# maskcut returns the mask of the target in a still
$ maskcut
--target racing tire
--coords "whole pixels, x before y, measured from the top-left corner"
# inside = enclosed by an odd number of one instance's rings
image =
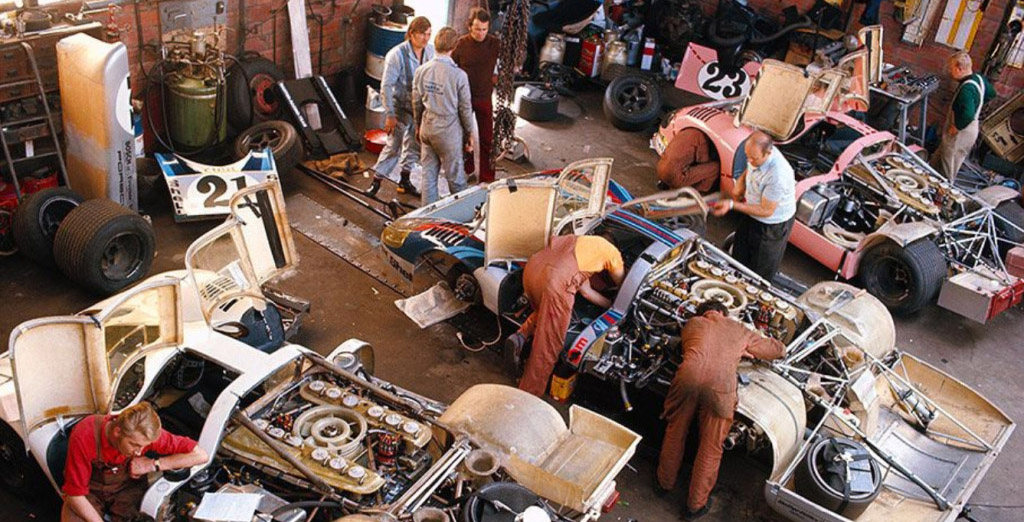
[[[54,244],[54,257],[58,268],[70,279],[77,282],[93,292],[104,295],[113,294],[136,282],[145,276],[152,264],[156,248],[155,235],[152,225],[140,215],[112,201],[104,199],[94,199],[83,203],[69,213],[58,229]]]
[[[514,110],[519,117],[531,122],[545,122],[555,120],[558,114],[559,94],[554,90],[531,85],[516,88],[514,103]]]
[[[1008,200],[1000,203],[996,208],[994,212],[1001,217],[1013,225],[1013,226],[1001,220],[997,219],[995,224],[998,231],[1002,238],[1017,244],[1024,244],[1024,209],[1016,201]],[[1004,257],[1008,251],[1013,247],[1009,245],[1001,244],[999,254]]]
[[[5,423],[0,422],[0,486],[20,497],[32,499],[40,499],[53,490],[47,478],[35,459],[27,453],[23,441],[14,429]]]
[[[794,486],[798,494],[820,506],[852,520],[864,512],[880,493],[882,488],[882,471],[878,463],[861,443],[845,438],[822,438],[810,445],[805,457],[800,463],[795,471]],[[841,448],[843,452],[861,456],[869,462],[869,471],[872,476],[872,490],[868,492],[850,493],[848,499],[844,494],[843,477],[838,473],[836,468],[829,469],[829,454],[835,455],[837,448]]]
[[[15,212],[12,227],[14,240],[21,253],[41,266],[52,268],[56,266],[53,253],[54,240],[60,224],[67,215],[84,201],[83,197],[66,187],[51,187],[37,192],[24,199]]]
[[[903,247],[891,241],[886,241],[872,248],[866,252],[860,266],[859,271],[865,289],[877,298],[895,314],[904,315],[915,313],[935,298],[947,274],[948,267],[945,258],[937,245],[931,239],[922,239]]]
[[[663,102],[662,94],[657,84],[653,81],[642,76],[632,74],[619,77],[612,81],[605,90],[603,105],[604,114],[614,127],[620,130],[633,132],[642,130],[652,125],[659,116]]]
[[[298,134],[294,127],[290,123],[279,120],[271,120],[254,125],[243,131],[236,137],[232,150],[233,157],[237,160],[242,158],[251,151],[258,151],[269,147],[274,157],[276,167],[279,175],[284,175],[288,173],[304,160],[305,152]]]
[[[256,54],[247,54],[229,69],[227,77],[227,112],[229,125],[236,130],[246,129],[255,123],[277,119],[281,113],[281,105],[274,87],[276,83],[285,79],[284,73],[275,63]]]

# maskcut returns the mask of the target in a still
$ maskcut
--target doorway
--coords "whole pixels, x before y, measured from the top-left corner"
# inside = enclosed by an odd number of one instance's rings
[[[425,16],[430,20],[432,28],[432,36],[435,35],[440,28],[449,25],[449,16],[451,0],[404,0],[404,4],[414,9],[417,16]],[[431,43],[434,38],[431,36]]]

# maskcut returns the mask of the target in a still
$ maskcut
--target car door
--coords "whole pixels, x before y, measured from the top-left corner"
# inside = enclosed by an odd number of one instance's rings
[[[294,267],[298,259],[291,230],[287,218],[280,186],[277,182],[267,182],[243,189],[232,198],[230,204],[231,216],[222,224],[196,240],[186,252],[185,264],[200,294],[204,314],[208,320],[217,306],[233,298],[245,296],[263,298],[262,285]]]
[[[596,158],[577,161],[563,168],[556,181],[558,192],[553,218],[555,234],[565,233],[565,226],[572,225],[572,233],[580,233],[585,229],[588,222],[602,215],[605,209],[612,166],[614,162],[614,158]]]

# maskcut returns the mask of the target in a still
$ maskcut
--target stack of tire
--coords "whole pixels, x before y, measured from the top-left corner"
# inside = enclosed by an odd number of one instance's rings
[[[283,110],[275,85],[284,79],[284,72],[272,61],[250,52],[243,55],[229,71],[227,79],[228,105],[228,122],[237,135],[231,151],[235,160],[241,159],[250,152],[270,147],[279,174],[287,173],[304,159],[304,150],[297,131],[290,123],[280,120]]]
[[[41,190],[26,197],[17,208],[12,223],[13,237],[21,253],[41,266],[59,269],[65,276],[95,293],[103,295],[113,294],[138,281],[147,274],[152,264],[156,248],[155,235],[152,225],[137,213],[110,200],[104,199],[83,200],[80,195],[65,187],[55,187]]]

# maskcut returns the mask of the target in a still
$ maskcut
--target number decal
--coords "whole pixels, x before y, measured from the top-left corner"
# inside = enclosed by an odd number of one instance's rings
[[[224,197],[228,190],[228,183],[224,178],[214,175],[208,175],[199,179],[196,183],[196,187],[199,193],[204,195],[209,194],[203,202],[203,206],[207,208],[220,207],[226,207],[229,205],[230,197]],[[229,180],[235,183],[236,188],[233,192],[243,189],[247,186],[247,181],[245,176],[238,176]]]
[[[221,177],[209,175],[201,178],[197,181],[197,189],[200,194],[211,194],[203,201],[203,206],[209,208],[220,206],[228,206],[228,198],[220,199],[227,191],[227,184]]]
[[[700,71],[698,80],[700,88],[710,97],[717,99],[731,98],[743,95],[749,87],[748,76],[744,70],[738,69],[733,72],[728,72],[717,62],[710,62]]]

